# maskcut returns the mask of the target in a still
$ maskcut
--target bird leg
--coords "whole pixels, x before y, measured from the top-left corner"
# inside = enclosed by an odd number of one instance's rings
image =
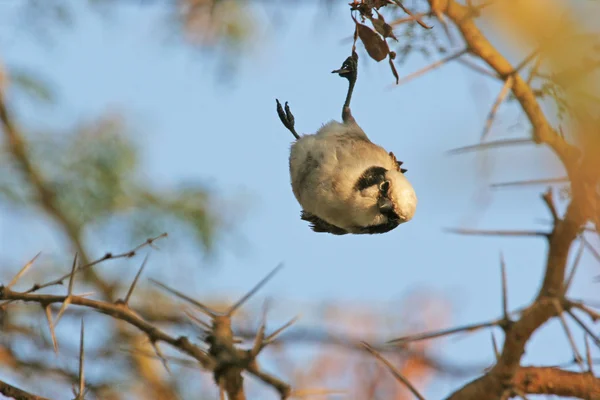
[[[300,139],[300,137],[295,130],[295,120],[293,115],[291,112],[287,102],[285,102],[285,113],[278,99],[276,99],[277,107],[277,112],[280,119],[284,126],[293,134],[296,139]]]
[[[358,56],[356,52],[352,52],[354,53],[346,59],[340,69],[332,71],[332,73],[336,73],[340,76],[348,79],[349,83],[348,91],[342,112],[342,119],[344,123],[354,123],[355,121],[351,113],[350,104],[355,84],[356,84],[357,76]]]

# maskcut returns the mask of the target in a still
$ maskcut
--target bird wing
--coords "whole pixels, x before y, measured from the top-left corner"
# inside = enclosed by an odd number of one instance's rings
[[[321,232],[330,233],[336,235],[344,235],[349,233],[343,229],[331,224],[316,216],[303,210],[301,214],[301,219],[309,222],[312,230],[316,232]]]

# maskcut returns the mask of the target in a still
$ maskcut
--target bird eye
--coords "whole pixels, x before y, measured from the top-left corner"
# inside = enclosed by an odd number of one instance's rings
[[[380,189],[382,193],[387,193],[389,189],[389,185],[390,185],[389,181],[385,181],[380,184]]]

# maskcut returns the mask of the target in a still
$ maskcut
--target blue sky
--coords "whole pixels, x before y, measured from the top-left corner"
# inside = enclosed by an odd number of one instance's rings
[[[354,116],[370,137],[403,160],[420,201],[414,220],[385,235],[336,237],[313,233],[299,217],[300,209],[290,189],[287,161],[292,136],[281,124],[275,112],[275,98],[290,102],[299,132],[312,132],[330,119],[339,119],[347,82],[329,73],[349,55],[350,46],[340,42],[354,30],[346,11],[320,16],[316,3],[304,2],[287,15],[281,6],[277,28],[266,24],[259,40],[239,57],[238,68],[227,83],[218,76],[220,65],[213,55],[196,52],[188,47],[165,42],[157,5],[124,5],[108,22],[85,11],[78,12],[76,27],[56,34],[53,46],[45,48],[25,34],[24,26],[3,28],[0,43],[2,58],[10,64],[30,67],[51,80],[59,94],[59,107],[23,110],[32,125],[64,127],[111,109],[124,110],[143,149],[144,177],[165,188],[184,180],[202,180],[214,186],[228,201],[222,202],[225,215],[243,214],[235,235],[224,243],[216,260],[203,261],[217,268],[198,268],[195,280],[182,282],[172,270],[197,268],[179,264],[186,257],[167,246],[152,261],[147,276],[163,277],[173,286],[205,296],[242,293],[282,260],[286,266],[260,295],[291,303],[281,314],[310,313],[307,305],[330,301],[370,304],[374,310],[391,309],[407,294],[422,289],[441,294],[451,301],[453,325],[492,319],[500,314],[499,252],[503,251],[507,263],[510,307],[517,307],[531,300],[541,281],[546,245],[542,239],[482,238],[458,236],[442,232],[445,227],[504,229],[546,228],[535,221],[550,218],[539,196],[542,188],[487,190],[488,183],[560,175],[560,168],[548,150],[523,148],[457,156],[446,156],[445,150],[477,142],[500,85],[453,63],[391,90],[392,77],[387,62],[375,63],[361,50],[359,80],[352,103]],[[36,236],[24,229],[11,229],[20,217],[4,214],[0,216],[0,240],[15,260],[26,260],[39,250],[60,252],[60,242],[44,224],[35,224]],[[523,362],[538,364],[564,362],[572,358],[562,331],[553,323],[535,335]],[[459,341],[451,340],[437,346],[443,358],[459,362],[491,362],[493,355],[487,331]],[[515,105],[506,105],[492,131],[493,138],[527,136],[526,124]],[[593,297],[591,278],[598,270],[586,253],[572,292],[578,297]],[[456,387],[460,382],[439,380],[425,393],[436,399]],[[402,77],[424,66],[429,62],[416,55],[397,69]],[[259,16],[268,14],[257,8]]]

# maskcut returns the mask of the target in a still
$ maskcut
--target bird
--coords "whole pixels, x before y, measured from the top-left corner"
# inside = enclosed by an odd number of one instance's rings
[[[358,73],[358,55],[353,51],[340,68],[331,72],[349,80],[349,85],[342,111],[342,123],[333,120],[323,125],[316,133],[299,135],[295,129],[295,119],[286,101],[284,108],[276,98],[277,113],[283,125],[291,132],[295,139],[290,148],[289,168],[292,191],[301,208],[301,220],[307,221],[314,232],[327,233],[335,235],[358,234],[381,234],[389,232],[412,219],[415,213],[418,201],[414,188],[406,177],[402,161],[398,161],[393,152],[389,152],[371,141],[352,115],[350,104]]]

